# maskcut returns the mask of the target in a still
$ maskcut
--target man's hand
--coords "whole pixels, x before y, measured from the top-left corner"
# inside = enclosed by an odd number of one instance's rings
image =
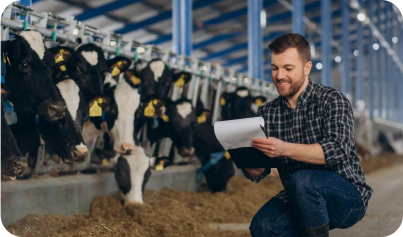
[[[263,152],[266,155],[270,157],[275,158],[273,157],[287,156],[286,153],[289,149],[289,145],[290,143],[285,142],[279,139],[272,137],[267,138],[269,139],[259,138],[253,139],[251,145],[256,148]]]
[[[245,171],[249,173],[250,176],[251,174],[251,176],[256,178],[260,176],[265,170],[264,168],[245,168]]]

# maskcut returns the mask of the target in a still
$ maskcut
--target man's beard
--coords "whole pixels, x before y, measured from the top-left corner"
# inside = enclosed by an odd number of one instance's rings
[[[278,92],[281,96],[289,98],[293,97],[296,93],[297,94],[301,87],[303,86],[305,79],[304,75],[300,78],[301,79],[296,82],[293,81],[292,84],[290,81],[290,88],[287,92],[280,90],[279,89],[279,85],[278,87],[276,82],[275,84]],[[285,81],[287,81],[286,79]]]

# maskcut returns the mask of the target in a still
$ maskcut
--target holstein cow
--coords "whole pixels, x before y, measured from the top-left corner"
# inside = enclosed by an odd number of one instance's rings
[[[12,113],[13,111],[7,111],[4,102],[7,98],[7,93],[2,84],[1,93],[1,107],[2,111],[1,116],[1,181],[15,180],[17,176],[22,174],[27,166],[26,159],[22,155],[18,147],[15,139],[13,135],[9,126],[9,122],[13,122],[11,121],[7,122],[5,115],[9,115],[8,112]],[[6,103],[11,103],[7,101]]]
[[[137,76],[129,71],[124,76],[124,81],[113,86],[105,85],[105,93],[111,100],[110,108],[105,115],[105,119],[109,129],[113,150],[118,154],[111,160],[115,164],[115,177],[121,195],[125,205],[132,203],[143,203],[143,194],[146,183],[151,175],[149,158],[147,157],[143,148],[136,143],[134,130],[135,118],[135,112],[140,103],[140,95],[138,91],[141,81]]]
[[[193,142],[194,130],[197,121],[196,112],[192,105],[191,101],[183,97],[178,100],[174,101],[167,99],[164,103],[159,99],[155,97],[147,97],[142,103],[136,113],[136,118],[140,119],[136,131],[142,140],[146,137],[148,141],[152,144],[164,138],[171,138],[174,146],[178,149],[179,154],[184,157],[192,156],[194,152]],[[165,113],[158,117],[157,121],[158,127],[148,121],[145,117],[154,116],[153,114],[148,114],[148,110],[156,110],[154,106],[159,106],[165,103]],[[158,166],[158,170],[166,167],[173,163],[173,150],[171,150],[169,157],[157,157],[154,163]],[[140,121],[144,121],[147,120],[146,125],[142,125]],[[159,148],[157,146],[155,154],[157,156]]]
[[[235,92],[231,93],[225,93],[221,96],[220,103],[222,111],[222,120],[240,119],[244,118],[255,117],[257,114],[253,111],[252,106],[254,100],[247,87],[240,86],[236,88]]]
[[[45,46],[43,42],[42,37],[38,32],[32,31],[23,31],[16,35],[13,40],[2,42],[2,54],[3,60],[6,64],[5,83],[10,88],[10,95],[9,100],[14,104],[14,108],[18,118],[18,122],[14,125],[11,128],[21,152],[25,154],[29,153],[32,162],[29,162],[30,168],[34,165],[37,153],[37,149],[40,145],[40,139],[39,134],[46,143],[46,148],[55,153],[66,162],[78,162],[83,161],[83,154],[77,149],[73,143],[69,128],[72,121],[65,117],[66,111],[66,105],[60,95],[52,80],[51,70],[55,64],[52,53]],[[35,119],[38,114],[39,121]]]
[[[234,168],[233,163],[230,159],[230,156],[221,145],[215,136],[214,129],[211,123],[211,113],[209,110],[205,110],[202,102],[198,99],[196,108],[197,114],[197,124],[194,131],[194,140],[195,154],[201,163],[202,167],[198,172],[197,179],[200,180],[202,172],[204,174],[209,188],[214,193],[226,190],[228,181],[234,174]]]
[[[80,78],[77,82],[79,87],[82,92],[84,97],[88,104],[90,109],[89,114],[89,120],[84,123],[83,130],[83,136],[84,142],[88,144],[92,140],[100,136],[102,133],[108,131],[102,115],[109,109],[109,104],[110,102],[108,97],[104,95],[103,89],[105,81],[111,79],[111,69],[108,68],[107,61],[101,48],[94,44],[85,44],[78,47],[76,50],[74,62],[76,69],[74,75]]]

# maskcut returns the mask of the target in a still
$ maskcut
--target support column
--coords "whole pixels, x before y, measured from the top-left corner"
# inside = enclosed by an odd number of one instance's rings
[[[358,27],[357,32],[358,36],[357,41],[357,49],[359,53],[358,57],[357,58],[356,75],[355,88],[355,97],[356,102],[355,104],[357,110],[357,105],[360,101],[364,101],[363,92],[364,85],[362,84],[364,83],[363,76],[363,63],[364,57],[363,36],[363,24],[361,21],[357,21]],[[362,0],[358,0],[359,4],[362,8],[363,4]]]
[[[331,56],[331,18],[332,14],[331,9],[331,0],[322,0],[321,3],[321,15],[322,23],[321,21],[322,35],[322,45],[321,43],[322,51],[322,62],[323,66],[322,73],[321,83],[326,86],[330,86],[332,85],[331,74],[332,65]]]
[[[349,0],[343,0],[342,4],[342,18],[343,22],[342,23],[342,43],[343,47],[342,66],[342,92],[349,98],[351,103],[352,96],[351,98],[351,85],[349,71],[350,73],[350,48],[349,33],[350,19]]]
[[[382,114],[383,106],[383,84],[384,76],[385,74],[383,64],[384,66],[383,53],[383,48],[381,44],[380,47],[378,51],[377,52],[377,57],[378,65],[377,69],[378,73],[377,81],[378,101],[378,112],[377,116],[378,118],[382,118],[383,112]],[[382,13],[381,6],[381,1],[377,1],[377,17],[378,15],[377,27],[380,31],[381,29],[381,23],[382,21],[380,17]]]
[[[303,35],[304,35],[304,24],[303,20],[304,14],[304,1],[298,0],[293,0],[292,2],[293,6],[292,17],[292,29],[293,33],[297,33]]]
[[[192,50],[192,0],[173,0],[172,19],[173,17],[173,52],[179,55],[191,56]]]
[[[261,22],[260,15],[261,17],[262,4],[262,0],[248,0],[248,76],[261,79],[263,78],[263,52],[262,48],[263,42]]]
[[[371,33],[369,37],[368,52],[368,62],[369,68],[368,66],[369,76],[369,115],[370,119],[373,119],[374,115],[374,103],[375,99],[374,86],[374,80],[373,59],[374,51],[372,47],[372,46],[374,42],[374,38],[372,32]],[[369,0],[369,5],[368,3],[369,9],[369,19],[372,19],[374,15],[374,0]]]

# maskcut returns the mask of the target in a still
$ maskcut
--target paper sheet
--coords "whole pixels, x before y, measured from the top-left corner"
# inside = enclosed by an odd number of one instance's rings
[[[214,126],[215,135],[221,144],[226,150],[239,148],[244,147],[252,147],[251,143],[254,138],[267,138],[264,133],[260,126],[264,127],[265,123],[263,117],[252,117],[254,118],[239,119],[235,120],[221,121],[215,123]]]

